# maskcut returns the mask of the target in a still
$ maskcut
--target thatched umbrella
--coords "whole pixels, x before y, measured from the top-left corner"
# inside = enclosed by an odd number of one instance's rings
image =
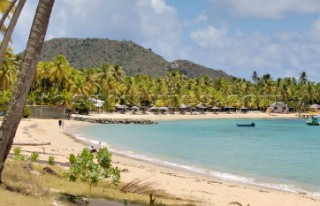
[[[164,107],[159,107],[159,109],[163,115],[168,109],[167,107],[163,106]]]
[[[151,106],[153,107],[149,108],[150,111],[154,111],[160,109],[156,106]]]
[[[139,110],[139,107],[135,106],[133,106],[129,109],[135,110]]]
[[[240,106],[240,111],[246,113],[248,110],[248,108],[243,106],[241,108]]]
[[[129,109],[131,109],[133,114],[137,113],[135,112],[139,110],[139,107],[135,106],[133,106]]]
[[[231,106],[224,106],[223,109],[223,111],[230,112],[230,110],[234,110],[235,108]]]
[[[179,107],[180,114],[184,114],[186,109],[187,109],[187,106],[185,104],[181,104]]]
[[[217,114],[217,111],[221,111],[221,108],[215,106],[210,109],[213,110],[213,114]]]
[[[142,113],[142,114],[146,114],[146,112],[148,108],[147,106],[141,106],[140,109]]]
[[[152,111],[155,115],[157,113],[159,109],[158,108],[157,106],[151,106],[153,107],[149,108],[149,111]]]
[[[118,109],[120,109],[120,113],[123,114],[125,114],[126,111],[129,107],[126,105],[118,105]]]
[[[196,105],[197,110],[201,113],[203,114],[205,109],[207,108],[201,104],[197,104],[199,105]]]
[[[171,114],[174,114],[176,107],[174,107],[170,105],[169,104],[168,108]]]

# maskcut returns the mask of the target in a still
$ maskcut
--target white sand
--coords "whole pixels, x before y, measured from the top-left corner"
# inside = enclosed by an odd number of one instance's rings
[[[155,165],[145,162],[131,159],[113,154],[113,164],[123,169],[128,169],[128,172],[122,172],[122,182],[128,182],[137,179],[154,183],[155,189],[160,189],[185,200],[192,200],[198,205],[227,205],[233,202],[238,202],[244,205],[259,206],[281,206],[285,205],[292,206],[320,206],[320,197],[314,197],[303,194],[298,194],[256,187],[209,178],[170,169]],[[86,147],[82,142],[76,141],[65,133],[65,129],[60,129],[56,120],[46,120],[33,119],[29,120],[22,120],[18,129],[15,142],[50,142],[52,145],[40,146],[19,146],[28,157],[32,151],[40,153],[40,159],[48,160],[48,155],[54,155],[57,161],[62,162],[67,162],[67,158],[70,153],[77,153]],[[272,118],[285,117],[292,118],[296,116],[292,115],[278,115],[274,116],[262,114],[245,114],[241,115],[235,114],[222,114],[216,115],[212,114],[202,115],[135,115],[128,114],[126,115],[114,114],[108,115],[106,114],[90,115],[91,117],[110,118],[126,118],[158,120],[176,119],[213,118]],[[81,122],[70,120],[65,120],[65,124],[66,128],[75,127],[81,127],[90,123]],[[43,155],[43,147],[46,151]]]

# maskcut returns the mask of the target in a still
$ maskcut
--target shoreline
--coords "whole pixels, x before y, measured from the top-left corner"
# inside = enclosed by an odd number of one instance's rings
[[[87,115],[78,115],[76,114],[72,117],[83,117],[90,118],[105,119],[103,118],[109,119],[113,119],[117,120],[122,119],[152,120],[182,120],[193,119],[191,120],[200,119],[209,119],[232,118],[230,119],[239,118],[263,118],[268,119],[281,118],[290,119],[295,118],[299,118],[296,113],[290,113],[286,114],[278,113],[267,113],[259,112],[237,113],[227,113],[223,112],[213,113],[198,114],[200,113],[192,114],[188,113],[184,114],[180,114],[176,112],[175,114],[155,114],[148,112],[145,114],[136,114],[128,113],[122,114],[114,112],[112,113],[94,113]]]
[[[129,182],[133,180],[143,178],[143,181],[151,182],[155,188],[163,190],[179,198],[186,200],[191,200],[198,205],[227,205],[231,202],[236,201],[244,205],[283,205],[284,201],[288,205],[320,205],[320,198],[302,193],[287,192],[282,190],[267,188],[261,186],[237,182],[233,182],[213,177],[209,177],[195,173],[165,166],[160,164],[160,165],[119,154],[113,153],[112,162],[121,169],[126,169],[122,174],[122,182]],[[46,159],[48,155],[53,153],[57,154],[56,161],[61,162],[67,162],[68,154],[72,153],[76,154],[89,145],[90,139],[87,143],[79,139],[78,140],[72,130],[91,124],[89,123],[71,120],[65,120],[66,124],[66,129],[58,129],[57,120],[47,120],[31,119],[30,121],[26,120],[22,120],[14,142],[30,140],[37,142],[51,141],[51,145],[41,147],[29,147],[25,146],[21,147],[23,152],[27,153],[31,151],[35,151],[40,153],[40,159]],[[43,147],[47,152],[47,156],[42,155]],[[227,114],[231,119],[233,115]],[[123,113],[119,117],[124,118]],[[189,115],[192,117],[201,115]],[[251,114],[249,118],[255,118]],[[96,118],[96,115],[90,115]],[[140,118],[145,115],[139,115]],[[298,118],[291,116],[289,118]],[[127,114],[128,118],[132,117]],[[159,117],[153,117],[154,119]]]

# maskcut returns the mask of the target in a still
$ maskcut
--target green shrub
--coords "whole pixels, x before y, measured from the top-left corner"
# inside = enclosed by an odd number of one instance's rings
[[[76,156],[72,153],[69,157],[70,167],[69,171],[65,173],[65,176],[68,177],[69,181],[75,181],[79,179],[84,182],[87,182],[89,186],[89,190],[91,191],[92,187],[98,184],[103,178],[107,178],[112,177],[113,184],[117,185],[120,181],[120,171],[118,167],[112,167],[111,162],[111,158],[112,154],[105,148],[100,149],[96,156],[90,152],[89,148],[85,148],[81,153]],[[96,157],[96,162],[95,160]]]
[[[21,154],[21,149],[19,148],[14,148],[14,160],[25,160],[25,156]]]
[[[30,108],[26,107],[24,107],[23,114],[23,118],[27,118],[31,116],[32,112]]]
[[[54,165],[55,164],[55,160],[54,156],[50,155],[48,158],[48,164],[50,165]]]
[[[39,154],[34,152],[32,152],[30,158],[30,159],[32,162],[36,162],[38,160]]]

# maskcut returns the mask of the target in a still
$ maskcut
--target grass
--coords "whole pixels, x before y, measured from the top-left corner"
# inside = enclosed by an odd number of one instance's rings
[[[31,205],[35,206],[40,205],[53,205],[54,202],[61,203],[64,205],[77,205],[79,201],[83,201],[93,199],[102,199],[113,200],[123,202],[128,202],[132,204],[143,205],[150,205],[150,198],[155,202],[151,205],[193,205],[192,203],[178,199],[160,190],[156,189],[156,185],[154,184],[137,180],[126,184],[120,184],[119,186],[115,186],[109,182],[105,181],[93,188],[89,193],[88,184],[81,182],[70,182],[62,175],[64,170],[63,168],[56,166],[43,165],[26,161],[11,160],[7,160],[3,173],[3,179],[4,183],[0,187],[0,196],[1,202],[5,205]],[[44,170],[45,167],[50,167],[55,173],[50,173]]]

